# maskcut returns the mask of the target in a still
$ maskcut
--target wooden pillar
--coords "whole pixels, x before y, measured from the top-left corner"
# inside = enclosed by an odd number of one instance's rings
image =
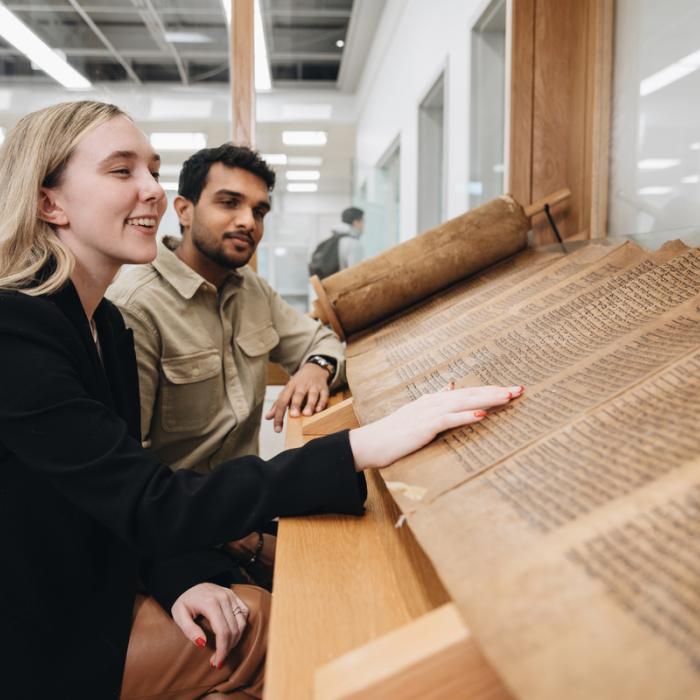
[[[510,105],[509,191],[524,205],[561,188],[571,189],[571,197],[567,203],[552,209],[563,237],[604,237],[606,230],[608,172],[608,138],[610,110],[614,0],[513,0]],[[542,244],[555,242],[544,214],[533,219],[534,242]]]
[[[239,145],[255,146],[255,113],[254,44],[254,0],[228,0],[231,4],[230,51],[230,69],[232,104],[232,141]]]

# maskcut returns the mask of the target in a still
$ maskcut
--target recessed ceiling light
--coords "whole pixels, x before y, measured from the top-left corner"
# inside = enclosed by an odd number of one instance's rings
[[[341,39],[340,39],[336,41],[336,46],[339,48],[343,48],[345,44],[345,42]]]
[[[298,166],[321,166],[323,162],[323,158],[316,156],[289,156],[287,160],[287,165]]]
[[[662,170],[677,166],[682,162],[678,159],[662,158],[652,158],[648,159],[645,159],[638,162],[638,168],[641,170]]]
[[[153,97],[151,100],[150,113],[150,119],[157,120],[170,120],[176,114],[179,119],[208,119],[212,116],[213,108],[213,100],[209,99],[197,99],[178,97],[179,98],[161,97]]]
[[[206,147],[206,135],[201,132],[152,132],[150,138],[151,145],[155,148],[162,150],[176,150],[195,151],[200,149]]]
[[[283,144],[288,145],[321,146],[327,144],[327,132],[323,131],[283,131],[282,136]]]
[[[166,40],[172,43],[211,43],[212,41],[211,37],[202,33],[196,32],[175,31],[171,32],[165,32],[165,36]]]
[[[282,105],[282,119],[286,121],[303,120],[326,120],[331,118],[332,114],[332,105],[328,104],[319,104],[290,103]]]
[[[695,142],[690,145],[690,149],[693,150],[700,150],[700,142]]]
[[[181,165],[165,164],[160,164],[159,171],[161,176],[175,177],[179,176],[181,169]]]
[[[287,254],[287,250],[285,247],[279,246],[274,248],[274,255],[277,257],[285,257]]]
[[[310,193],[318,191],[318,184],[312,183],[294,182],[296,183],[288,183],[286,188],[288,192],[293,193]]]
[[[62,58],[57,52],[53,50],[7,8],[0,4],[0,35],[28,58],[32,63],[66,88],[71,89],[87,89],[92,87],[91,83]]]
[[[269,165],[286,165],[288,160],[287,155],[279,153],[273,153],[269,154],[262,154],[262,159]]]
[[[638,190],[638,195],[663,195],[668,194],[672,192],[672,188],[665,186],[648,186],[650,187],[645,187]]]
[[[290,170],[286,172],[286,178],[289,180],[312,181],[316,181],[320,179],[320,172],[317,170]]]

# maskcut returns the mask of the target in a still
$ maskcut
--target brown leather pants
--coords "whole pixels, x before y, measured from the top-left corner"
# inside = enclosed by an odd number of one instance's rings
[[[214,649],[214,636],[204,623],[203,627],[207,630],[207,648],[200,649],[187,639],[172,619],[152,597],[137,596],[128,648],[120,700],[193,700],[204,697],[208,700],[219,698],[246,700],[262,698],[263,681],[271,596],[268,592],[255,586],[236,585],[231,588],[246,604],[250,611],[246,628],[239,643],[232,649],[221,669],[211,669],[209,661]]]

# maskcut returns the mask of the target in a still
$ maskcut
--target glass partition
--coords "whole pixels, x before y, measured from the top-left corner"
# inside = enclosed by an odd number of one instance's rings
[[[692,239],[700,228],[700,4],[695,0],[672,0],[662,3],[651,0],[616,0],[613,104],[611,132],[608,230],[610,235],[645,234],[649,242],[681,237]]]

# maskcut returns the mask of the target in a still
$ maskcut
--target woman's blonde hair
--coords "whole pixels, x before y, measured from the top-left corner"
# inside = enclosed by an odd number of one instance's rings
[[[78,101],[58,104],[29,114],[22,118],[11,131],[0,150],[0,288],[20,289],[30,295],[48,294],[59,290],[69,279],[75,263],[73,255],[59,239],[50,224],[39,218],[38,212],[40,188],[57,186],[78,143],[86,131],[124,113],[115,105],[92,101]]]

